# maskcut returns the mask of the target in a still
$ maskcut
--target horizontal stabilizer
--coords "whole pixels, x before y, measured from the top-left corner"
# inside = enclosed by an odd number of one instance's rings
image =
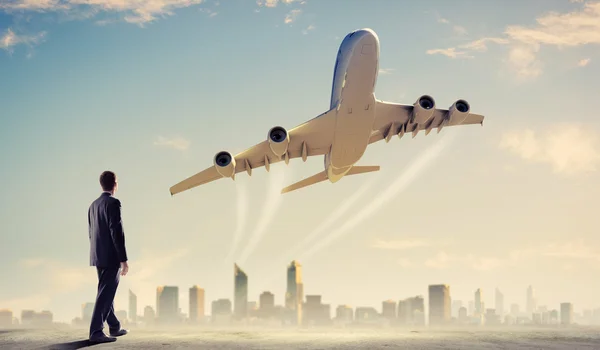
[[[296,190],[305,187],[324,181],[328,179],[327,175],[324,171],[309,177],[282,189],[281,194],[282,194]]]
[[[327,180],[327,175],[325,171],[319,173],[293,184],[281,190],[282,194],[296,190],[305,187]],[[351,175],[364,173],[376,171],[380,170],[380,166],[353,166],[345,175]]]
[[[380,166],[353,166],[346,175],[351,175],[364,173],[378,171],[380,170]]]

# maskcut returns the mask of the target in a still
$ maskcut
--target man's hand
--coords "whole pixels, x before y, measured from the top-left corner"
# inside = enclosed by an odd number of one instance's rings
[[[126,262],[121,262],[121,275],[124,276],[127,274],[128,270],[128,263]]]

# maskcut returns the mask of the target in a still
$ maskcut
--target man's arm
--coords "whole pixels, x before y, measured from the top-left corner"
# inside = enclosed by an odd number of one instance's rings
[[[111,233],[111,237],[119,259],[121,263],[128,261],[125,245],[124,233],[121,216],[121,205],[120,201],[115,199],[108,205],[108,209],[109,227]]]
[[[91,206],[88,210],[88,228],[89,238],[91,242],[91,220],[90,216]]]

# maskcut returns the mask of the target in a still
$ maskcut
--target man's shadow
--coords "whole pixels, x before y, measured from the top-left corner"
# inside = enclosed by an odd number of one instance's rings
[[[74,350],[88,347],[96,345],[98,345],[98,343],[92,343],[88,341],[90,340],[85,339],[87,340],[72,341],[74,342],[59,343],[51,345],[43,349],[52,350]]]

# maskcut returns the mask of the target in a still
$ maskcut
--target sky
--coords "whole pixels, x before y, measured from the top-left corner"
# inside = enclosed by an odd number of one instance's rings
[[[277,305],[284,302],[286,265],[296,258],[302,264],[305,294],[321,294],[325,303],[380,307],[383,300],[426,295],[428,284],[449,284],[452,300],[473,301],[475,291],[481,287],[485,304],[493,308],[495,287],[504,293],[506,306],[516,302],[525,308],[526,288],[533,284],[540,304],[558,309],[561,302],[572,301],[576,312],[599,306],[600,240],[597,221],[600,191],[600,125],[597,106],[600,77],[600,1],[532,0],[507,7],[504,1],[331,1],[93,0],[0,0],[0,182],[4,187],[0,202],[0,308],[11,308],[20,318],[20,309],[51,310],[57,321],[68,322],[81,314],[81,304],[94,301],[98,277],[90,265],[86,210],[101,192],[97,177],[106,169],[117,172],[130,269],[119,285],[114,308],[127,310],[127,290],[137,293],[140,315],[146,305],[154,306],[157,285],[179,285],[181,310],[187,314],[188,288],[196,284],[206,289],[206,310],[213,299],[233,297],[233,265],[236,261],[249,276],[249,300],[257,300],[262,291],[274,292]],[[328,110],[336,52],[345,34],[359,28],[373,28],[380,40],[380,72],[375,91],[378,99],[412,105],[424,93],[434,97],[439,108],[447,108],[459,98],[468,100],[474,113],[485,115],[484,124],[446,128],[441,132],[371,144],[358,165],[381,165],[380,172],[345,178],[334,184],[326,182],[281,196],[281,188],[323,170],[322,157],[275,164],[268,173],[263,169],[214,182],[171,197],[170,186],[212,165],[212,157],[222,149],[235,153],[264,140],[269,129],[277,124],[290,129]]]

